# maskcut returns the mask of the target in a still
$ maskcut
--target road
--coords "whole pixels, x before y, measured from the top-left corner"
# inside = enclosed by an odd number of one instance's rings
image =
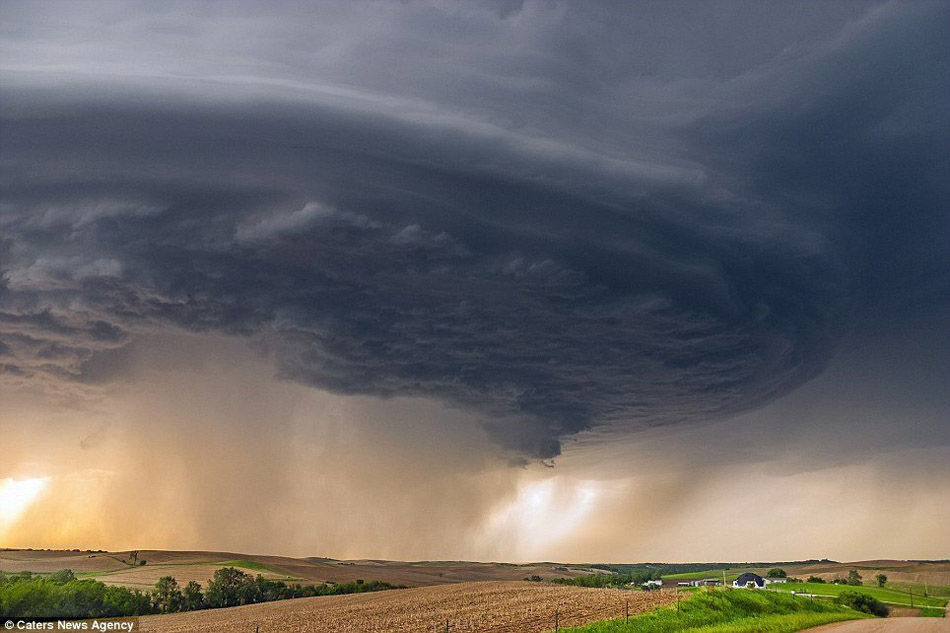
[[[808,629],[806,633],[946,633],[950,632],[950,619],[942,618],[899,617],[895,618],[855,620],[831,624]]]

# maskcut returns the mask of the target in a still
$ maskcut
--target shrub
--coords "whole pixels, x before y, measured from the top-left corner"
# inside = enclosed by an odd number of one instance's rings
[[[826,582],[823,578],[815,576],[810,576],[807,580],[808,583],[825,584]]]
[[[780,568],[773,568],[768,571],[767,576],[769,578],[787,578],[787,572]]]
[[[122,587],[108,586],[93,580],[76,580],[73,574],[64,570],[46,577],[33,577],[28,574],[7,575],[0,577],[0,612],[7,616],[18,617],[59,617],[68,618],[77,617],[88,618],[142,615],[154,612],[149,595],[136,590],[130,590]]]
[[[834,601],[840,604],[862,612],[872,614],[879,617],[886,617],[889,613],[889,608],[883,603],[877,599],[867,594],[851,591],[844,591]]]

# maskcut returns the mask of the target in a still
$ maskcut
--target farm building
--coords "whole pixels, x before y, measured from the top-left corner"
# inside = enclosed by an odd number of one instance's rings
[[[779,584],[786,583],[788,579],[786,578],[766,578],[765,580],[766,584],[773,584],[777,583]]]
[[[719,585],[720,581],[715,578],[707,578],[703,579],[699,579],[690,581],[678,582],[677,585],[687,587],[714,586]]]
[[[750,572],[740,574],[733,582],[733,588],[764,588],[766,584],[765,580],[760,576]]]

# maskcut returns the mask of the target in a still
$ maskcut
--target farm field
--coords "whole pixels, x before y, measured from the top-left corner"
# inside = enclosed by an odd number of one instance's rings
[[[926,595],[946,598],[950,598],[950,586],[934,585],[930,584],[904,583],[892,582],[888,581],[887,586],[892,589],[903,592],[908,593],[912,591],[915,596],[922,595]]]
[[[942,590],[950,596],[950,563],[939,561],[872,560],[868,561],[842,562],[827,561],[817,562],[774,564],[766,566],[745,565],[704,571],[664,574],[662,579],[673,581],[685,581],[706,578],[713,578],[721,579],[724,570],[727,581],[731,581],[742,573],[751,572],[764,576],[771,567],[781,567],[792,577],[806,578],[810,576],[817,576],[829,582],[837,577],[846,577],[850,570],[855,569],[867,580],[871,580],[879,573],[887,574],[889,584],[913,586],[915,593],[922,593],[926,583],[929,592],[933,595],[943,595]]]
[[[831,596],[837,596],[846,591],[855,591],[872,596],[885,603],[911,606],[911,594],[902,591],[885,587],[881,588],[876,586],[857,586],[811,583],[786,583],[769,585],[769,590],[787,593],[792,592]],[[947,603],[947,598],[930,596],[926,597],[918,594],[913,596],[913,605],[917,607],[925,606],[934,607],[945,607]]]
[[[926,583],[930,586],[950,587],[950,562],[944,561],[867,560],[844,563],[821,563],[798,566],[789,566],[788,575],[802,578],[814,575],[829,581],[836,577],[846,577],[851,569],[857,569],[865,580],[870,581],[879,573],[887,574],[889,583],[895,583],[921,585]]]
[[[364,560],[345,561],[329,559],[240,554],[229,552],[140,550],[137,559],[147,561],[146,565],[130,565],[128,551],[112,552],[57,550],[24,550],[0,549],[0,572],[29,571],[35,573],[50,573],[63,569],[72,569],[78,577],[91,578],[109,584],[150,590],[160,576],[171,575],[183,585],[192,580],[203,584],[221,567],[236,567],[255,575],[260,574],[269,579],[308,584],[331,582],[352,582],[358,579],[382,581],[411,587],[474,581],[515,581],[536,575],[546,580],[558,577],[569,577],[604,572],[581,565],[564,565],[552,563],[517,564],[455,561],[436,561],[414,562]]]
[[[621,616],[628,607],[631,614],[643,613],[676,602],[676,593],[671,591],[635,592],[612,589],[593,589],[526,582],[482,582],[465,583],[363,594],[305,598],[222,609],[141,617],[140,624],[142,633],[196,633],[210,630],[226,632],[247,632],[259,629],[260,633],[292,631],[306,633],[413,633],[443,630],[447,619],[452,633],[539,633],[555,629],[555,612],[560,626],[580,625],[613,616]]]

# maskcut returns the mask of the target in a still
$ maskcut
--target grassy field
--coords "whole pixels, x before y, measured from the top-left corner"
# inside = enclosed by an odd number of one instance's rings
[[[768,585],[771,591],[787,593],[793,591],[797,593],[806,593],[829,596],[837,596],[846,591],[855,591],[866,594],[886,603],[911,606],[911,595],[898,589],[882,588],[875,586],[858,586],[812,583],[786,583]],[[915,594],[913,598],[913,605],[917,607],[927,606],[934,607],[943,607],[948,602],[946,598],[930,596],[926,597]]]
[[[710,592],[700,591],[676,607],[666,607],[634,618],[606,620],[575,628],[561,629],[567,633],[672,633],[686,630],[707,633],[750,633],[754,632],[785,633],[832,622],[868,617],[864,614],[823,601],[813,601],[784,594],[746,590],[718,589]]]
[[[918,616],[925,617],[931,617],[942,618],[946,617],[946,610],[934,607],[923,607],[918,610]]]
[[[904,592],[908,592],[912,591],[915,596],[921,596],[925,595],[930,596],[946,598],[950,598],[950,586],[935,585],[931,584],[888,582],[886,587]]]

